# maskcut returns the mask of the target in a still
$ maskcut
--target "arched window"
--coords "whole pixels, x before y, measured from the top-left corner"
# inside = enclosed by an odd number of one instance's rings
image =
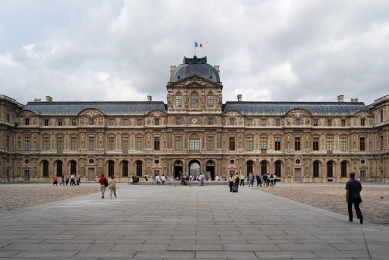
[[[71,172],[69,173],[73,174],[77,174],[77,162],[73,160],[72,160],[70,164],[70,168]]]
[[[122,176],[124,177],[128,177],[128,161],[124,160],[122,163]]]
[[[182,94],[179,92],[177,92],[176,97],[176,107],[182,107]]]
[[[108,176],[114,176],[114,161],[110,160],[108,162]]]
[[[56,175],[58,176],[62,176],[62,171],[63,165],[62,161],[58,160],[59,161],[56,161],[57,168]]]
[[[341,164],[341,177],[347,177],[347,161],[342,161]]]
[[[48,176],[49,172],[49,162],[46,160],[45,159],[42,163],[42,171],[43,169],[42,176],[44,177],[48,177],[49,175]]]
[[[136,161],[136,175],[140,177],[142,177],[142,161]]]
[[[313,164],[313,177],[319,177],[320,170],[318,169],[320,169],[319,165],[320,167],[320,162],[318,161],[314,161]]]
[[[253,173],[253,161],[249,160],[251,161],[247,161],[247,175],[250,175],[248,174]]]
[[[276,173],[277,177],[280,177],[282,172],[281,169],[282,162],[279,160],[278,159],[275,163],[275,175]]]
[[[192,92],[191,97],[191,107],[196,108],[198,107],[198,93],[196,92]]]
[[[262,160],[260,164],[261,166],[261,174],[267,174],[267,161],[263,160],[263,162]]]
[[[207,97],[207,101],[208,107],[213,107],[214,105],[214,96],[212,92],[209,92]]]
[[[333,161],[329,161],[328,163],[327,161],[327,177],[333,177]]]
[[[195,134],[193,134],[190,136],[189,143],[189,150],[192,151],[200,151],[200,139],[199,135]]]

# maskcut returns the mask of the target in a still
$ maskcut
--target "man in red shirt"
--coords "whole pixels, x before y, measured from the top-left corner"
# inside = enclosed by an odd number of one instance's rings
[[[104,194],[106,186],[105,185],[105,181],[106,177],[105,179],[104,174],[102,174],[100,180],[99,178],[99,182],[101,187],[102,198],[104,198]]]

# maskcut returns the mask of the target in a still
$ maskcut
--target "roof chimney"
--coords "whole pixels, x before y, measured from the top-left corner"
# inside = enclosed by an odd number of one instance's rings
[[[351,102],[358,102],[358,98],[351,98]]]
[[[344,102],[344,95],[339,95],[337,98],[338,102]]]
[[[152,96],[148,95],[147,98],[148,101],[152,101]]]
[[[214,65],[215,70],[219,73],[220,73],[220,65]]]
[[[51,96],[46,96],[46,102],[52,102],[52,100],[53,100]]]
[[[238,94],[237,96],[238,102],[241,102],[242,100],[242,94]]]

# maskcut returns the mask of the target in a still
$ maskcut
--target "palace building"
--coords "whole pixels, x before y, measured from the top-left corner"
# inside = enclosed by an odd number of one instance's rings
[[[46,101],[35,100],[24,105],[5,95],[0,95],[0,182],[28,181],[35,182],[51,182],[54,175],[78,174],[83,182],[96,182],[101,174],[113,175],[121,182],[128,182],[134,174],[140,177],[162,174],[172,177],[184,175],[204,173],[213,180],[218,175],[224,180],[229,174],[237,172],[246,176],[250,173],[276,173],[280,182],[346,182],[349,172],[355,172],[358,179],[368,181],[389,182],[389,95],[376,99],[372,105],[366,105],[356,99],[346,102],[343,95],[339,95],[336,102],[279,102],[271,101],[245,102],[239,94],[237,100],[222,102],[223,87],[220,77],[219,66],[208,65],[207,58],[192,57],[183,59],[182,65],[170,67],[170,79],[166,86],[167,102],[153,101],[150,95],[147,101],[73,102],[57,102],[47,95]]]

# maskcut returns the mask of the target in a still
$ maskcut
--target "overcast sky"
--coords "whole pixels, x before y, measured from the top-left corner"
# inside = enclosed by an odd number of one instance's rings
[[[384,95],[389,95],[389,1],[358,0],[346,1],[334,0],[276,1],[256,0],[250,1],[226,0],[164,1],[112,0],[108,1],[94,0],[33,0],[0,0],[0,93],[13,98],[23,104],[36,98],[44,100],[46,95],[52,96],[54,101],[145,101],[150,94],[154,101],[166,101],[166,87],[170,74],[170,65],[181,65],[184,56],[192,57],[194,53],[194,39],[204,46],[196,49],[197,56],[207,56],[209,65],[220,65],[220,75],[223,86],[223,102],[237,100],[237,95],[242,93],[244,101],[336,101],[339,94],[345,95],[345,101],[356,98],[368,105]]]

